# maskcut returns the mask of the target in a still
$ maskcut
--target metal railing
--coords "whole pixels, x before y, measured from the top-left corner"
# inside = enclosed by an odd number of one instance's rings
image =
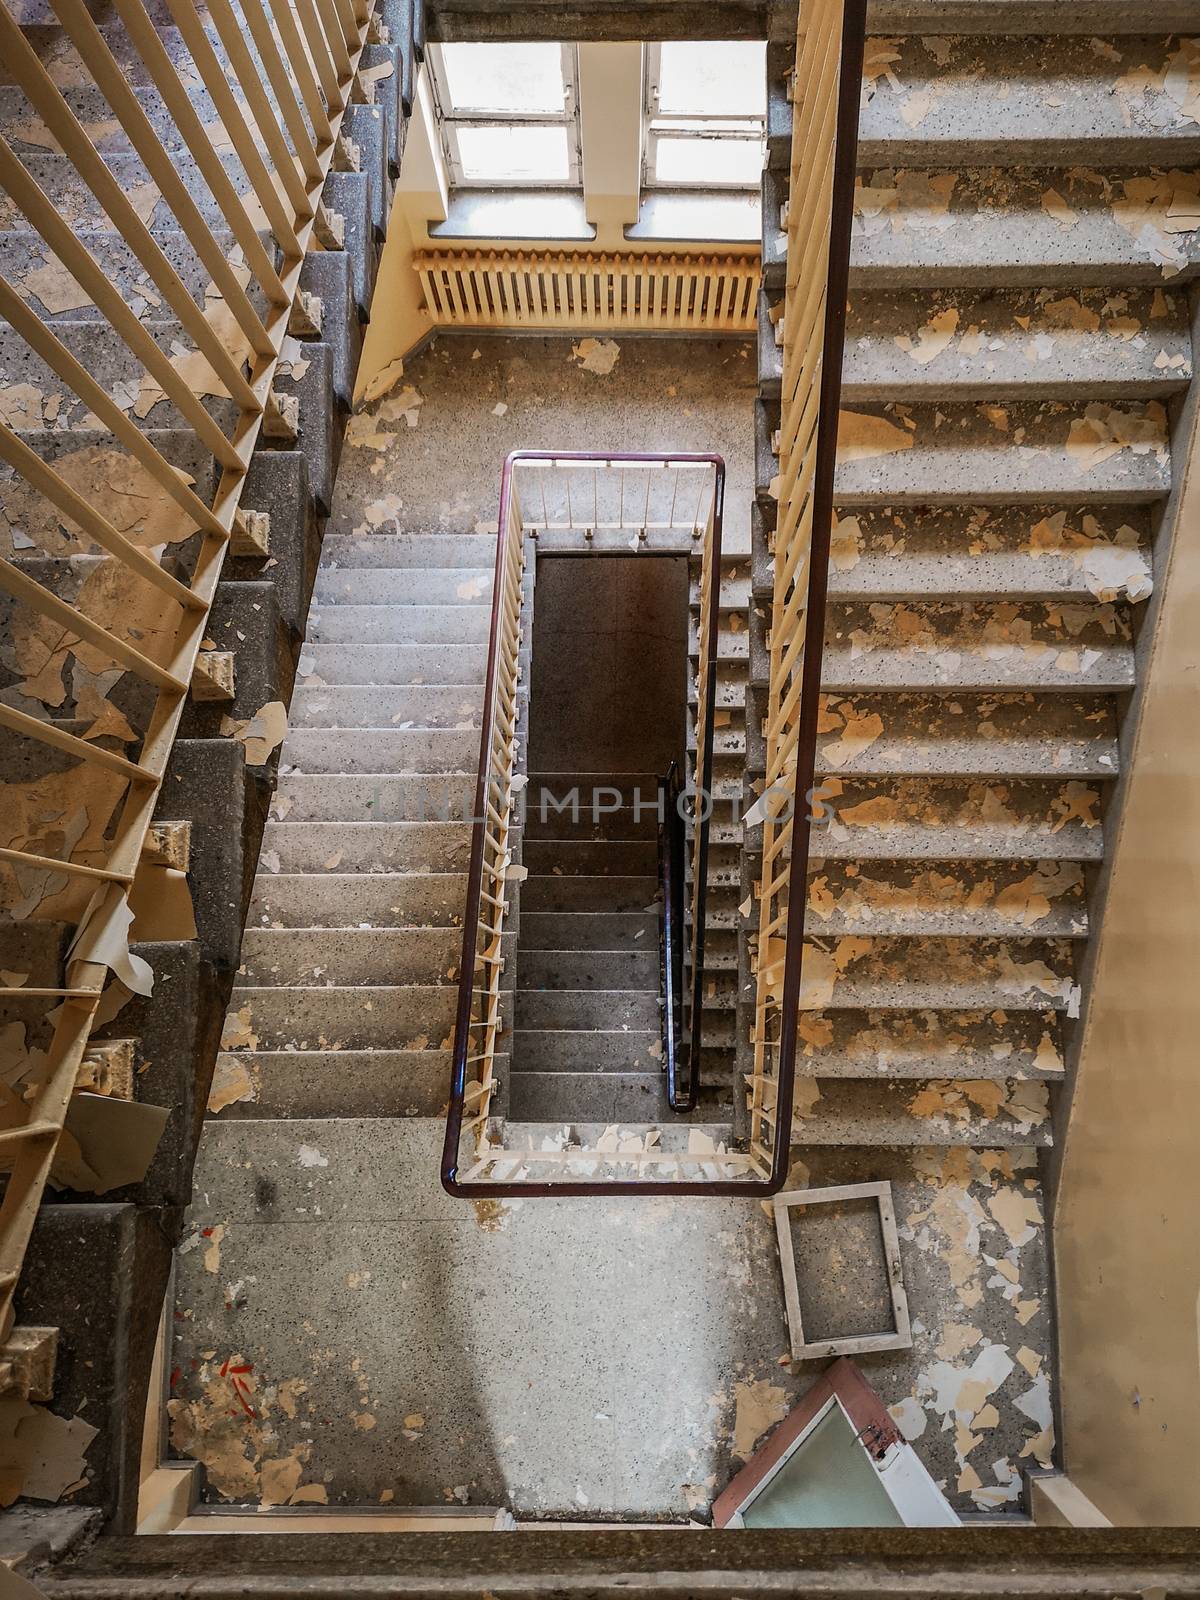
[[[661,908],[660,962],[662,977],[662,998],[661,1039],[668,1105],[673,1112],[684,1113],[696,1108],[699,1091],[700,1050],[689,1051],[686,1046],[682,1001],[685,933],[684,892],[685,823],[680,808],[681,791],[677,763],[673,762],[659,784],[658,847]],[[686,1059],[688,1066],[687,1092],[680,1091],[680,1066]]]
[[[61,214],[8,139],[0,138],[0,189],[28,224],[30,245],[46,247],[45,320],[30,305],[36,286],[0,283],[0,314],[69,395],[54,414],[79,404],[111,449],[143,514],[116,525],[114,502],[82,481],[59,452],[40,450],[7,421],[0,423],[0,456],[19,483],[24,535],[0,562],[0,586],[13,601],[15,634],[40,638],[60,677],[55,686],[30,670],[20,691],[34,710],[0,704],[0,722],[34,779],[6,790],[17,819],[0,854],[0,906],[77,929],[54,982],[22,986],[7,995],[46,1047],[0,1115],[0,1165],[9,1175],[0,1211],[0,1340],[11,1329],[13,1293],[89,1039],[130,988],[149,993],[153,977],[128,954],[129,900],[173,744],[205,640],[206,621],[231,537],[247,533],[239,497],[263,425],[285,434],[291,423],[272,387],[285,338],[298,310],[301,262],[311,245],[337,242],[337,222],[320,205],[368,31],[369,0],[195,0],[163,0],[179,48],[170,54],[142,0],[111,0],[150,97],[137,93],[84,0],[51,0],[79,64],[72,86],[98,90],[149,181],[133,187],[110,168],[10,11],[0,6],[0,59],[29,102],[41,145],[69,158],[75,214]],[[138,404],[112,392],[70,350],[51,321],[55,297],[84,309],[130,361]],[[208,488],[167,457],[139,418],[165,401],[214,472]],[[135,292],[176,320],[182,337],[168,352],[139,320],[112,264],[118,258],[141,276]],[[37,552],[94,560],[87,583],[60,596],[34,562]],[[68,699],[60,673],[73,655],[102,686],[76,703],[74,729],[56,712]],[[111,242],[94,255],[77,236],[83,211]],[[127,672],[147,690],[107,700],[114,682]],[[160,222],[180,237],[170,256],[155,233]]]
[[[766,749],[762,863],[759,887],[753,1070],[749,1098],[751,1151],[760,1167],[782,1182],[790,1149],[814,772],[842,368],[866,0],[804,0],[798,41],[790,171],[778,509],[769,640],[770,670],[765,721]]]
[[[511,1195],[708,1192],[716,1182],[735,1182],[749,1167],[748,1156],[705,1145],[702,1135],[680,1150],[662,1148],[655,1129],[637,1137],[609,1128],[595,1146],[521,1150],[499,1141],[490,1116],[504,999],[502,944],[510,894],[525,874],[511,859],[518,754],[518,660],[521,648],[521,605],[526,543],[558,532],[640,549],[655,535],[687,536],[688,548],[701,547],[702,574],[695,762],[684,792],[692,795],[691,871],[702,885],[707,873],[707,820],[713,741],[711,708],[715,695],[724,463],[717,455],[626,455],[527,451],[509,456],[502,477],[492,612],[454,1045],[450,1104],[442,1162],[442,1183],[452,1194],[471,1197]],[[701,1051],[703,928],[694,921],[690,930],[691,996],[685,1030],[691,1099],[684,1106],[679,1095],[673,1047],[664,1059],[672,1105],[683,1111],[695,1104]],[[469,1167],[460,1176],[463,1137],[473,1138]],[[693,916],[705,914],[703,888],[692,900]],[[682,882],[671,886],[669,903],[682,903]],[[672,953],[672,972],[682,968],[682,948]],[[628,1175],[652,1168],[662,1174],[655,1179]],[[683,933],[681,912],[673,929],[676,940]]]

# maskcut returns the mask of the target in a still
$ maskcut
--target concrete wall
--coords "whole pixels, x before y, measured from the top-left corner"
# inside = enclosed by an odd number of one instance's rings
[[[1200,1340],[1198,1334],[1200,1187],[1200,668],[1200,425],[1194,420],[1177,430],[1180,482],[1172,550],[1157,580],[1162,598],[1146,658],[1142,703],[1112,870],[1062,1167],[1055,1225],[1065,1464],[1071,1480],[1114,1524],[1200,1524],[1200,1473],[1195,1462],[1200,1433]]]

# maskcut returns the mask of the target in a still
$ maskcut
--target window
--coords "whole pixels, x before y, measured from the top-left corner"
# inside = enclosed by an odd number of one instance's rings
[[[760,184],[765,146],[766,83],[764,43],[672,41],[646,47],[646,129],[644,183],[650,187],[756,189]]]
[[[580,183],[580,168],[575,48],[554,43],[447,43],[432,48],[433,80],[451,187],[574,187]]]

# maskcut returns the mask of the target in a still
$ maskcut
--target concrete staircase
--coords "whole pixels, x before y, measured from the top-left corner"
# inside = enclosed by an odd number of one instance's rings
[[[1070,1073],[1113,795],[1126,758],[1122,715],[1137,677],[1137,639],[1172,491],[1171,426],[1193,373],[1186,284],[1196,271],[1200,133],[1188,71],[1197,46],[1153,29],[1158,7],[1109,22],[1102,36],[1075,37],[1073,20],[1044,5],[1012,7],[1009,35],[994,7],[889,5],[886,36],[868,39],[854,241],[818,764],[829,806],[814,833],[807,916],[810,983],[801,1024],[800,1144],[1037,1145],[1051,1141],[1051,1109]],[[772,145],[764,199],[765,286],[760,308],[756,518],[749,656],[748,801],[762,775],[780,359],[775,323],[783,308],[781,209],[787,205],[786,44],[769,49]],[[753,1014],[749,987],[739,1014],[743,1063]],[[761,840],[748,838],[744,888],[754,883]],[[742,936],[742,981],[749,983],[752,951]]]
[[[102,1428],[74,1505],[102,1507],[116,1531],[132,1531],[149,1367],[174,1243],[191,1193],[194,1161],[277,764],[275,753],[253,768],[229,728],[290,695],[316,567],[412,94],[415,14],[410,0],[382,0],[322,201],[345,223],[345,248],[314,251],[299,278],[306,309],[296,311],[275,386],[282,399],[298,402],[298,429],[260,443],[246,477],[240,505],[270,519],[265,544],[234,543],[207,623],[210,645],[234,656],[234,695],[188,702],[160,796],[156,820],[190,825],[189,883],[197,937],[156,934],[139,911],[133,946],[157,975],[154,996],[130,1001],[97,1032],[101,1041],[132,1040],[135,1098],[173,1111],[146,1179],[103,1197],[60,1191],[40,1214],[17,1304],[17,1321],[60,1328],[60,1379],[53,1406],[64,1415],[80,1413]],[[26,443],[144,548],[167,546],[163,566],[186,578],[199,540],[179,536],[183,518],[123,446],[7,325],[0,323],[0,373],[5,419]],[[212,496],[215,461],[8,199],[0,203],[0,272],[203,498]],[[181,324],[1,65],[0,127],[20,160],[159,346],[177,360],[220,425],[232,421],[231,404],[203,374]],[[147,175],[53,9],[39,0],[9,8],[125,191],[136,198],[156,242],[238,361],[245,352],[230,314]],[[99,717],[109,725],[92,734],[101,748],[133,755],[152,698],[132,674],[92,672],[66,652],[59,682],[36,673],[7,599],[0,620],[7,632],[0,687],[5,704],[80,735]],[[0,475],[0,554],[72,603],[87,584],[101,590],[111,564],[5,469]],[[77,906],[71,892],[16,911],[6,871],[0,964],[56,984]],[[87,7],[149,120],[172,152],[183,149],[172,119],[113,7],[101,0]],[[55,783],[71,763],[9,735],[1,773],[14,817],[29,783]],[[211,125],[217,113],[164,6],[146,7],[202,121]],[[239,278],[250,276],[212,196],[181,152],[179,171]],[[24,1023],[29,1047],[46,1044],[45,1004],[14,999],[4,1016]],[[108,826],[117,793],[102,816],[94,805],[88,820],[97,837]],[[225,169],[241,193],[248,181],[230,156]],[[155,640],[128,611],[133,638]],[[118,584],[112,618],[123,618]]]
[[[495,537],[399,534],[360,539],[337,534],[326,541],[281,760],[281,775],[266,832],[225,1036],[239,1051],[222,1057],[222,1070],[254,1085],[244,1111],[255,1116],[439,1116],[446,1102],[470,842],[469,818],[477,758]]]

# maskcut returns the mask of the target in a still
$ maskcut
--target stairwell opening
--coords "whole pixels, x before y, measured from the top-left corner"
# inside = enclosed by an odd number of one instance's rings
[[[689,563],[687,555],[632,556],[546,554],[536,559],[533,605],[528,784],[524,833],[524,883],[517,948],[508,1112],[514,1120],[566,1119],[578,1123],[651,1122],[670,1115],[663,1084],[660,951],[663,908],[658,885],[659,783],[673,764],[682,767],[686,754],[689,652]]]

